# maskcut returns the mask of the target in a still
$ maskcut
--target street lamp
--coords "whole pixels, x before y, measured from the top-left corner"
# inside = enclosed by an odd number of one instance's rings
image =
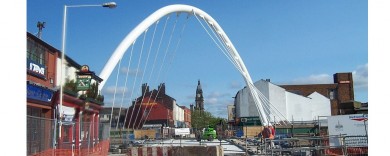
[[[60,113],[59,112],[60,117],[59,132],[59,137],[61,137],[62,116],[63,116],[62,112],[63,96],[63,86],[65,75],[64,70],[65,50],[66,28],[67,10],[68,7],[95,7],[99,6],[103,7],[114,8],[117,6],[115,2],[107,2],[109,3],[105,3],[98,5],[64,5],[63,21],[62,40],[62,46],[61,65],[61,70],[60,89],[60,109],[59,107]]]

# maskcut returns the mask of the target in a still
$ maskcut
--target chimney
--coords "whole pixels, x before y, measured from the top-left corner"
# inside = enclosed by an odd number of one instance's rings
[[[266,82],[270,82],[270,79],[266,79]]]
[[[145,95],[145,91],[146,93],[149,92],[149,85],[148,87],[147,83],[143,83],[145,84],[142,84],[142,95]]]
[[[158,87],[159,93],[159,95],[165,95],[165,83],[161,83]]]
[[[42,33],[42,29],[45,28],[45,22],[39,22],[38,21],[37,26],[39,30],[37,36],[40,40],[41,39]]]

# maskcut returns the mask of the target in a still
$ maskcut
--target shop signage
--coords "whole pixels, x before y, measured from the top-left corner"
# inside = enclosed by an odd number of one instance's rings
[[[89,89],[90,87],[91,80],[92,76],[90,75],[77,75],[77,90],[81,90],[84,91]]]
[[[339,81],[340,84],[349,84],[351,82],[349,81]]]
[[[142,103],[143,106],[153,106],[157,104],[156,102],[151,102],[147,103]]]
[[[27,97],[28,99],[32,99],[41,101],[46,102],[51,102],[52,100],[53,95],[53,91],[48,89],[42,88],[42,87],[31,84],[27,84]]]
[[[245,122],[245,125],[261,125],[261,121],[260,121],[259,117],[241,117],[241,120],[240,125],[243,125]]]
[[[27,59],[27,69],[28,71],[36,76],[43,78],[46,78],[45,73],[45,66],[37,63],[29,59]]]

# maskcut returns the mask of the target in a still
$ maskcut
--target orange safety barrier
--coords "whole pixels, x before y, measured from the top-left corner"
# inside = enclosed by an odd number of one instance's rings
[[[346,147],[346,151],[345,152],[349,155],[353,156],[354,155],[368,155],[368,147]],[[342,147],[338,148],[333,148],[325,149],[325,154],[328,155],[336,156],[343,155],[343,151]],[[329,140],[325,139],[327,140],[323,140],[324,145],[329,145]]]
[[[109,140],[104,140],[95,145],[93,148],[87,149],[73,149],[73,152],[72,149],[48,149],[39,153],[37,153],[29,156],[32,156],[72,156],[72,152],[74,156],[106,156],[108,155],[109,147]]]

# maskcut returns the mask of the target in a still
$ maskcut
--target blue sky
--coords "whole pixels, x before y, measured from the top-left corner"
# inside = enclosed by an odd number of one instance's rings
[[[230,0],[220,1],[206,1],[184,0],[180,1],[166,0],[143,1],[139,0],[117,0],[118,7],[114,9],[108,9],[95,7],[75,8],[68,8],[67,25],[67,37],[66,54],[79,63],[89,65],[91,70],[99,74],[108,59],[126,35],[144,19],[158,9],[171,4],[185,4],[194,6],[208,13],[218,22],[235,46],[248,69],[254,82],[263,79],[270,79],[273,84],[281,84],[333,83],[333,74],[339,72],[353,72],[355,93],[355,100],[368,103],[368,5],[366,0],[324,0],[316,1],[304,0],[284,1],[280,0],[266,1],[255,0],[239,1]],[[234,67],[218,49],[194,17],[190,17],[188,21],[179,47],[167,74],[158,82],[150,84],[151,89],[156,89],[159,83],[166,82],[166,93],[176,99],[178,104],[188,106],[194,103],[195,92],[198,79],[201,81],[205,98],[205,108],[217,116],[227,118],[226,106],[233,103],[233,98],[237,92],[245,86],[244,80]],[[43,0],[31,0],[26,2],[26,30],[34,34],[38,32],[36,25],[38,21],[47,22],[42,34],[42,40],[61,50],[63,10],[64,5],[99,4],[109,1],[93,0],[74,1],[68,0],[49,1]],[[102,91],[106,98],[106,106],[112,106],[112,88],[115,84],[116,68]]]

